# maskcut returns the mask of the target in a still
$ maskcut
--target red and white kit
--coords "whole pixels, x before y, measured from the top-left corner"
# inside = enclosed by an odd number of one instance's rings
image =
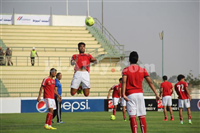
[[[112,88],[113,91],[112,95],[113,105],[118,105],[119,101],[119,85],[114,85]]]
[[[176,93],[177,91],[178,93],[179,98],[178,96],[178,102],[179,108],[184,108],[184,104],[186,108],[189,108],[190,106],[190,102],[189,97],[186,91],[186,87],[188,86],[186,82],[182,81],[179,81],[175,86]]]
[[[161,82],[160,88],[163,88],[162,101],[163,106],[172,106],[171,90],[173,87],[171,83],[167,81],[166,81],[162,83]]]
[[[90,88],[90,78],[89,74],[90,70],[90,62],[93,57],[89,54],[81,53],[80,54],[76,54],[72,56],[72,60],[76,60],[76,64],[74,68],[75,71],[71,85],[71,88],[76,89],[78,89],[81,82],[82,84],[82,89]],[[79,69],[83,69],[82,68],[86,69],[86,71],[78,71]]]
[[[131,116],[142,116],[146,115],[145,101],[144,101],[142,85],[143,79],[149,75],[145,69],[137,65],[131,65],[123,69],[122,74],[127,76],[126,91],[125,93],[127,97],[130,100],[127,103],[127,111],[130,117]]]
[[[54,111],[56,108],[55,100],[54,99],[54,94],[55,96],[54,92],[55,84],[55,80],[48,77],[46,78],[44,78],[42,82],[42,85],[44,89],[44,93],[43,97],[45,102],[47,106],[47,108],[53,108]]]

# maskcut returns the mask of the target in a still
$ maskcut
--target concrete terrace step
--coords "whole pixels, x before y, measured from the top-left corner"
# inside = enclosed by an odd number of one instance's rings
[[[48,33],[55,34],[53,33],[71,34],[83,33],[87,34],[90,32],[86,30],[76,30],[78,31],[74,30],[18,30],[4,29],[0,29],[0,31],[2,34],[7,33]]]
[[[32,26],[24,25],[2,25],[1,24],[0,29],[40,29],[44,30],[42,29],[58,30],[86,30],[86,27],[84,26],[36,26],[30,25]]]
[[[17,43],[6,43],[6,46],[9,47],[36,47],[36,51],[37,49],[37,47],[47,47],[45,48],[52,47],[50,48],[55,47],[59,47],[57,48],[62,47],[71,48],[78,47],[77,44],[78,46],[78,42],[74,43],[59,43],[61,44],[55,43],[41,43],[43,44],[39,43],[29,43],[25,44]],[[91,43],[93,44],[86,44],[86,49],[89,48],[99,48],[102,46],[99,44],[95,44]]]
[[[24,44],[34,43],[37,44],[39,43],[40,44],[46,43],[51,44],[60,44],[64,43],[71,44],[76,44],[76,45],[80,42],[84,42],[87,46],[87,44],[91,44],[93,45],[98,44],[98,42],[94,40],[89,41],[91,40],[84,41],[86,40],[77,40],[79,41],[75,40],[74,41],[72,40],[58,40],[60,41],[56,40],[50,40],[52,41],[48,40],[3,40],[3,41],[6,45],[6,43],[10,44],[8,43]]]
[[[21,40],[25,40],[23,41],[30,40],[55,40],[60,41],[58,40],[67,41],[81,41],[79,40],[84,41],[95,41],[95,38],[93,37],[89,37],[85,38],[81,37],[82,38],[78,37],[80,38],[74,37],[69,37],[71,38],[67,37],[39,37],[41,36],[33,37],[29,37],[23,36],[19,37],[7,36],[0,36],[0,39],[5,40],[3,41],[8,40],[16,40],[14,41]]]
[[[82,33],[72,34],[67,34],[55,33],[51,34],[53,33],[31,33],[33,32],[27,33],[16,33],[10,32],[12,33],[7,33],[3,32],[5,33],[1,33],[0,37],[8,36],[21,37],[39,37],[37,36],[44,37],[92,37],[92,34],[87,33],[87,34],[84,33],[80,34]]]

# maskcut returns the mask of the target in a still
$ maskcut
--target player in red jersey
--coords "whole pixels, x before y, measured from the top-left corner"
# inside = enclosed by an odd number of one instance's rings
[[[178,101],[179,111],[180,121],[182,125],[183,123],[182,111],[184,107],[184,105],[185,105],[187,109],[188,113],[188,115],[189,123],[192,124],[191,119],[191,114],[190,105],[191,97],[189,92],[187,83],[185,81],[185,76],[183,75],[178,75],[177,79],[178,79],[179,82],[175,84],[175,90],[178,96]]]
[[[71,94],[73,97],[76,93],[78,89],[80,84],[82,83],[82,86],[83,92],[86,97],[89,96],[90,86],[90,79],[89,75],[90,69],[90,63],[92,62],[96,63],[97,62],[96,58],[94,58],[89,54],[85,54],[85,43],[81,42],[78,45],[79,54],[77,54],[73,55],[71,61],[71,65],[75,65],[74,69],[75,71],[71,85]]]
[[[171,107],[172,105],[172,101],[171,94],[173,94],[173,87],[171,83],[167,81],[167,76],[163,76],[163,81],[165,82],[161,83],[160,87],[161,89],[160,94],[160,98],[162,95],[162,102],[164,109],[164,117],[165,117],[164,121],[165,121],[169,120],[167,118],[167,105],[170,111],[171,117],[172,122],[174,120],[173,116],[173,112]]]
[[[121,99],[120,100],[120,104],[122,108],[123,117],[124,121],[128,121],[126,119],[126,101],[123,96],[122,93],[123,95],[122,84],[121,82],[119,85],[120,95]],[[122,78],[121,77],[121,79],[122,79]]]
[[[111,92],[112,91],[113,91],[112,95],[113,105],[114,105],[113,114],[115,117],[117,106],[120,100],[120,88],[118,87],[120,87],[122,82],[122,78],[119,79],[119,84],[117,85],[115,85],[109,89],[107,98],[108,100]]]
[[[44,90],[44,92],[43,97],[49,112],[47,113],[45,126],[43,127],[46,129],[53,129],[53,130],[57,128],[53,128],[51,125],[53,114],[53,110],[57,109],[56,108],[56,106],[54,98],[55,94],[56,94],[56,95],[59,99],[60,102],[61,100],[61,98],[57,92],[55,88],[55,80],[53,79],[56,75],[57,71],[55,68],[52,68],[50,71],[50,75],[46,78],[43,79],[40,89],[39,94],[37,100],[39,102],[41,98],[42,91]]]
[[[124,98],[127,102],[127,111],[129,115],[130,119],[130,124],[132,132],[133,133],[137,133],[137,125],[136,116],[138,116],[140,121],[140,125],[142,133],[146,133],[147,131],[146,127],[146,122],[145,118],[146,112],[145,103],[143,95],[143,90],[142,85],[144,77],[145,78],[150,87],[153,91],[155,93],[157,101],[158,100],[160,100],[160,98],[158,94],[157,95],[156,90],[149,75],[145,69],[137,65],[138,59],[139,58],[137,52],[133,51],[132,53],[131,51],[129,58],[130,64],[131,65],[123,69],[122,74],[123,78],[122,82],[122,86],[123,94],[122,94]]]

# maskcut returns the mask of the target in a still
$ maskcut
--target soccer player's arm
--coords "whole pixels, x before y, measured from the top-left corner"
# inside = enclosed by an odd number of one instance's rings
[[[160,98],[156,91],[155,86],[154,86],[152,81],[150,77],[149,76],[145,76],[145,78],[150,87],[155,94],[156,95],[156,99],[159,100],[160,100]]]
[[[122,78],[122,95],[126,101],[130,101],[129,100],[126,96],[125,93],[126,89],[127,75],[123,75]]]
[[[174,92],[173,86],[171,84],[171,94],[175,93]]]
[[[107,99],[109,99],[111,91],[113,90],[113,87],[111,87],[108,92]]]
[[[40,101],[42,92],[46,83],[46,80],[43,79],[39,92],[39,94],[37,99],[38,103]]]
[[[163,87],[161,83],[160,88],[160,96],[161,98],[163,91]]]
[[[191,98],[188,88],[187,84],[186,82],[185,88],[187,95],[188,93],[189,99],[191,102]]]
[[[90,62],[97,64],[97,59],[93,57],[89,54]]]
[[[71,61],[71,65],[74,66],[75,65],[77,60],[76,55],[73,55]]]
[[[39,57],[37,51],[36,53],[37,57]]]
[[[61,97],[58,93],[57,91],[57,87],[55,87],[54,92],[57,97],[58,99],[59,97],[59,102],[63,101],[62,100]]]

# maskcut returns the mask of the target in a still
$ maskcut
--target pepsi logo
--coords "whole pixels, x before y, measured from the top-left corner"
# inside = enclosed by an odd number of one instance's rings
[[[45,101],[43,100],[39,101],[41,102],[37,102],[36,107],[36,108],[38,111],[39,112],[43,113],[47,111],[47,107]]]
[[[200,111],[200,99],[197,103],[197,106]]]

